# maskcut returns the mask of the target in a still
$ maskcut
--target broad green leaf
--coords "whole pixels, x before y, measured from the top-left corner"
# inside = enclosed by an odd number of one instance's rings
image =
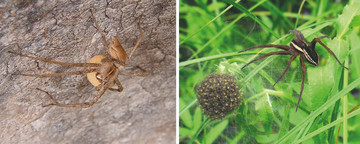
[[[259,114],[260,120],[264,128],[266,134],[269,135],[271,131],[273,122],[273,116],[274,118],[273,111],[271,105],[271,103],[269,95],[266,92],[265,96],[263,96],[255,103],[256,109],[257,110]]]
[[[334,38],[334,39],[328,42],[328,46],[334,53],[337,57],[341,63],[344,63],[345,58],[348,57],[349,53],[349,41],[340,39],[337,37]],[[339,64],[334,58],[330,56],[329,58],[333,64],[334,68],[334,72],[332,73],[334,76],[335,84],[332,89],[331,94],[332,95],[336,93],[338,91],[339,85],[340,80],[343,69]],[[345,72],[350,72],[347,70],[345,70]]]
[[[185,126],[189,128],[193,128],[192,117],[188,109],[187,111],[186,111],[179,117],[181,121]],[[186,105],[182,99],[180,97],[179,100],[179,108],[180,110],[186,107]]]
[[[340,15],[339,16],[337,21],[338,21],[339,28],[338,29],[338,35],[337,37],[341,39],[345,34],[348,30],[352,29],[350,27],[350,25],[352,21],[355,17],[355,16],[359,14],[360,8],[360,1],[358,0],[354,0],[352,4],[349,4],[345,6],[342,14]]]
[[[358,35],[353,31],[352,31],[349,36],[350,42],[351,51],[350,52],[351,63],[350,67],[351,71],[350,73],[351,77],[351,81],[352,81],[358,78],[360,73],[360,47],[359,42],[360,44],[360,39],[359,35]],[[360,84],[357,88],[359,89],[360,88]]]
[[[249,121],[247,120],[252,117],[247,114],[247,110],[248,106],[244,104],[240,105],[238,113],[236,116],[236,120],[237,124],[241,127],[241,129],[245,131],[246,134],[252,135],[256,135],[256,131],[257,131],[255,127],[252,124],[250,120]]]
[[[350,25],[350,26],[355,27],[356,26],[360,26],[360,15],[356,15],[358,16],[355,16]]]
[[[228,119],[224,120],[220,123],[212,127],[209,132],[205,135],[206,143],[209,144],[213,143],[220,135],[227,126],[228,124],[228,120],[226,120]]]
[[[208,7],[209,11],[213,11],[217,10],[222,9],[227,6],[226,5],[226,4],[221,2],[217,2],[215,3],[211,3]]]
[[[181,137],[188,137],[193,135],[192,129],[191,131],[190,129],[183,127],[179,126],[179,133]]]
[[[194,123],[194,128],[192,129],[197,130],[201,125],[202,119],[202,115],[201,110],[198,106],[195,110],[194,118],[193,125]]]
[[[255,139],[256,139],[258,143],[271,143],[277,139],[278,138],[278,134],[263,135],[260,134],[256,136]]]

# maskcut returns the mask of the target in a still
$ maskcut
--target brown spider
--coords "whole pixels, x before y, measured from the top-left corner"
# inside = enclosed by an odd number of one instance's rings
[[[300,56],[300,61],[302,69],[302,79],[300,95],[297,103],[296,110],[297,111],[300,102],[304,87],[305,73],[306,67],[305,69],[304,59],[305,59],[310,63],[315,66],[317,66],[319,60],[317,52],[315,50],[315,46],[316,42],[320,43],[336,60],[341,66],[347,69],[349,69],[344,66],[343,66],[337,58],[335,54],[324,44],[319,40],[322,38],[328,37],[326,36],[321,36],[317,38],[315,38],[309,43],[306,42],[306,40],[301,32],[297,30],[290,30],[290,32],[296,35],[296,39],[295,37],[290,43],[290,46],[284,45],[275,45],[271,44],[267,45],[261,45],[252,47],[238,52],[239,53],[258,48],[270,48],[272,47],[281,49],[285,51],[281,51],[271,52],[270,53],[263,55],[251,61],[242,67],[242,69],[254,62],[272,55],[292,55],[287,65],[287,66],[280,76],[276,81],[273,86],[281,79],[288,69],[293,60],[298,56]]]
[[[53,105],[63,107],[74,107],[85,108],[90,107],[100,99],[107,89],[120,92],[124,89],[123,88],[119,80],[117,79],[119,74],[145,76],[147,75],[146,71],[142,68],[138,67],[143,73],[135,74],[137,73],[128,73],[119,71],[119,69],[124,67],[128,65],[127,62],[131,57],[134,52],[138,46],[144,35],[142,30],[139,25],[141,35],[136,44],[127,57],[126,52],[122,46],[117,38],[113,37],[110,42],[110,49],[108,46],[105,36],[101,30],[93,14],[91,9],[91,16],[101,36],[109,57],[102,55],[97,55],[91,58],[88,63],[68,63],[56,61],[49,60],[41,58],[30,56],[16,52],[8,51],[10,53],[49,63],[60,64],[58,65],[73,67],[85,67],[85,70],[70,72],[47,74],[36,75],[38,74],[20,74],[25,76],[40,77],[52,77],[70,75],[76,75],[87,74],[87,77],[90,83],[96,87],[99,92],[93,99],[91,102],[80,103],[74,104],[62,104],[58,103],[56,99],[47,92],[38,88],[36,89],[46,93],[51,99],[53,103],[44,106],[49,106]],[[115,83],[118,87],[117,89],[111,88]]]

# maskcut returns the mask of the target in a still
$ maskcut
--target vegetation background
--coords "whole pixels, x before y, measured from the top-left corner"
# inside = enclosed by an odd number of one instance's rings
[[[360,1],[356,0],[344,1],[322,0],[309,0],[305,1],[291,0],[264,0],[238,1],[226,0],[222,1],[212,0],[180,0],[180,25],[179,40],[180,44],[179,83],[180,92],[179,103],[179,116],[180,120],[179,133],[180,143],[320,143],[360,143],[360,115],[359,105],[360,73]],[[306,62],[306,69],[305,87],[298,112],[294,112],[299,94],[301,82],[301,71],[299,58],[295,59],[285,76],[273,87],[274,82],[285,68],[290,56],[273,56],[254,63],[241,71],[241,67],[256,56],[273,51],[278,51],[277,49],[255,50],[239,54],[238,51],[257,45],[266,44],[278,44],[287,45],[295,36],[287,32],[293,29],[300,30],[308,41],[323,35],[330,36],[322,40],[350,70],[344,70],[326,50],[320,45],[316,44],[316,50],[319,54],[320,60],[319,66],[313,66]],[[197,103],[195,87],[209,74],[214,72],[229,73],[237,76],[240,88],[243,93],[241,106],[235,112],[228,115],[224,120],[211,121],[202,114],[201,110]]]

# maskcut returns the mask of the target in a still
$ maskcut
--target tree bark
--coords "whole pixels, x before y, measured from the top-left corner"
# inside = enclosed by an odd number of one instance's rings
[[[154,1],[110,0],[89,1],[85,0],[56,0],[52,1],[42,0],[6,0],[0,2],[0,124],[0,138],[3,143],[174,143],[176,136],[176,27],[176,6],[175,1],[165,0]],[[140,35],[138,22],[146,35],[129,61],[130,66],[126,71],[132,71],[131,67],[138,65],[148,71],[149,75],[145,77],[119,75],[119,79],[125,90],[121,92],[106,91],[99,101],[89,108],[77,108],[41,107],[52,102],[50,98],[44,93],[35,89],[40,88],[50,93],[61,103],[77,103],[90,101],[97,93],[95,89],[87,80],[85,75],[44,78],[26,77],[18,74],[39,74],[76,71],[82,69],[62,66],[33,60],[8,53],[9,50],[52,60],[75,63],[86,62],[92,57],[99,54],[106,54],[105,47],[92,19],[90,9],[94,9],[94,15],[105,35],[108,43],[112,35],[117,37],[126,51],[130,53]]]

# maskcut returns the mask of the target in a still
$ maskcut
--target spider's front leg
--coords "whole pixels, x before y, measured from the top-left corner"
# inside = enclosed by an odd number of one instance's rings
[[[336,60],[339,64],[340,65],[344,68],[348,70],[350,69],[346,67],[341,63],[333,52],[333,51],[330,50],[320,39],[327,37],[328,36],[320,36],[322,37],[314,38],[311,43],[308,44],[308,47],[314,50],[315,48],[316,42],[317,42],[323,46]]]

